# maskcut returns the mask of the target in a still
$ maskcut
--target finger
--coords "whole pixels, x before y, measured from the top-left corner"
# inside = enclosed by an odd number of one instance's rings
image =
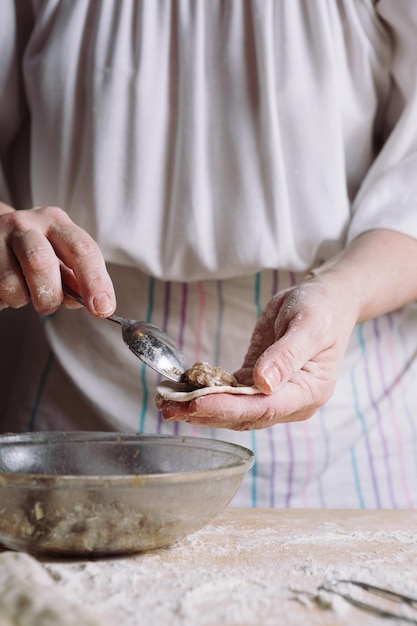
[[[3,276],[2,287],[4,300],[14,306],[21,306],[27,303],[30,295],[36,309],[42,313],[51,312],[63,302],[63,297],[59,267],[59,260],[63,259],[69,267],[73,268],[80,291],[90,312],[99,316],[106,316],[115,310],[115,299],[113,285],[105,267],[104,260],[96,243],[87,233],[73,223],[65,212],[56,207],[44,207],[25,211],[11,211],[3,216],[4,221],[2,225],[3,245],[0,249],[0,277]]]
[[[25,279],[18,264],[12,255],[0,255],[2,258],[0,262],[0,299],[6,304],[14,309],[18,309],[26,305],[30,300],[30,296]],[[9,260],[5,261],[6,256]]]
[[[114,312],[116,304],[114,289],[111,279],[107,271],[103,257],[97,244],[85,231],[71,222],[66,223],[62,221],[58,225],[54,223],[50,225],[48,235],[60,259],[73,271],[79,291],[85,302],[85,306],[95,315],[105,317]]]
[[[278,423],[284,423],[304,420],[312,416],[317,408],[316,403],[312,404],[310,395],[307,391],[303,394],[302,390],[294,383],[288,383],[282,391],[270,396],[261,395],[248,397],[243,395],[217,394],[213,396],[203,396],[187,403],[167,401],[158,404],[164,418],[169,421],[183,421],[202,426],[218,428],[225,428],[239,431],[266,428]]]
[[[250,386],[254,385],[253,376],[253,368],[251,367],[243,367],[238,370],[232,373],[241,385]]]
[[[63,296],[59,268],[59,262],[52,246],[43,234],[35,229],[30,229],[23,232],[14,232],[10,237],[10,245],[19,263],[27,284],[34,309],[41,314],[48,314],[53,312],[62,304]]]
[[[9,238],[16,228],[18,229],[19,220],[15,221],[18,212],[0,203],[1,216],[0,217],[1,226],[0,251],[0,298],[4,304],[13,308],[19,308],[25,306],[30,300],[30,293],[19,262],[10,246]]]
[[[3,308],[7,307],[18,308],[25,306],[30,300],[30,295],[23,275],[19,264],[13,252],[5,245],[0,245],[0,301],[4,304]]]
[[[82,308],[83,306],[74,296],[67,293],[68,287],[78,294],[79,292],[79,287],[75,277],[73,271],[66,267],[61,260],[60,265],[61,279],[63,287],[64,297],[63,303],[66,308],[76,309],[77,308]]]
[[[267,394],[275,393],[283,383],[292,379],[296,373],[300,371],[307,362],[317,356],[325,348],[318,341],[319,334],[311,328],[311,324],[305,323],[303,317],[299,316],[294,318],[290,323],[286,333],[277,341],[268,347],[256,362],[253,371],[254,383],[261,392]]]

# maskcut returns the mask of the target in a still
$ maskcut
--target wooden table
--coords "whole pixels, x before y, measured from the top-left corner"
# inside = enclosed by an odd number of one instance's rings
[[[193,535],[172,547],[124,558],[61,561],[46,558],[40,565],[54,577],[54,596],[59,600],[60,594],[82,605],[88,605],[100,624],[115,624],[119,626],[273,626],[348,625],[399,624],[389,619],[377,618],[354,607],[337,595],[318,590],[322,583],[337,578],[357,579],[417,596],[417,511],[347,511],[241,509],[229,508],[212,523]],[[376,604],[383,605],[383,600],[375,599]]]

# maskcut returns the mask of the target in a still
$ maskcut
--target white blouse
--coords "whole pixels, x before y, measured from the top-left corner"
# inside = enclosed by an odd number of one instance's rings
[[[371,228],[392,228],[417,237],[417,45],[417,4],[412,0],[313,0],[147,0],[34,0],[21,3],[3,0],[0,5],[0,151],[2,158],[0,196],[22,205],[60,205],[97,240],[108,262],[134,266],[158,278],[189,281],[211,278],[227,278],[272,268],[302,271],[335,253],[350,239]],[[27,177],[21,162],[10,162],[10,153],[26,156],[31,142]],[[31,119],[30,133],[25,126],[26,106]]]

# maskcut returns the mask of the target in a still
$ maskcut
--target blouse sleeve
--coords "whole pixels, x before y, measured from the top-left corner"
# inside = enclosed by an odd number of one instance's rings
[[[13,205],[12,176],[15,144],[27,116],[21,69],[24,47],[29,36],[32,22],[32,7],[30,1],[8,0],[1,0],[0,5],[0,145],[0,200]]]
[[[390,66],[391,82],[390,94],[385,111],[383,123],[386,138],[380,151],[362,184],[353,204],[353,213],[348,235],[349,241],[366,231],[377,228],[396,230],[417,238],[417,2],[406,0],[380,0],[376,5],[377,15],[388,36],[392,53]]]

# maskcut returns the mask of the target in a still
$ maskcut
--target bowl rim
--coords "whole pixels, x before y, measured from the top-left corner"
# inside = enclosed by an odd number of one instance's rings
[[[9,433],[0,435],[0,447],[43,445],[52,445],[59,443],[79,444],[83,442],[92,444],[109,443],[141,443],[165,445],[186,445],[196,448],[203,448],[235,453],[236,459],[223,467],[143,474],[107,475],[93,474],[47,474],[16,472],[4,472],[0,470],[0,489],[10,487],[60,489],[65,487],[91,489],[115,487],[120,488],[139,488],[147,485],[164,486],[168,483],[198,482],[208,477],[218,479],[246,473],[254,464],[255,456],[253,451],[241,445],[215,438],[172,435],[163,435],[117,432],[85,431],[41,431],[22,433]]]

